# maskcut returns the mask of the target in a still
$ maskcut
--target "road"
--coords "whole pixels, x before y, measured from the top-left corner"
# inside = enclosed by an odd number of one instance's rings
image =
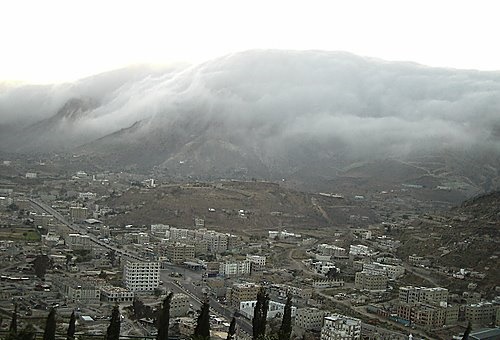
[[[216,298],[204,292],[208,292],[202,277],[203,271],[196,271],[180,266],[172,264],[169,264],[163,267],[166,268],[160,272],[160,276],[166,288],[175,293],[183,293],[189,296],[193,302],[193,308],[199,309],[201,305],[201,301],[207,297],[208,297],[211,309],[217,314],[225,318],[230,322],[235,313],[236,309],[232,307],[221,304]],[[241,330],[250,335],[252,334],[252,326],[250,321],[243,317],[237,317],[237,324]],[[180,277],[173,277],[169,275],[173,272],[177,272],[183,275]]]
[[[33,199],[29,199],[32,204],[36,206],[43,211],[51,215],[61,223],[65,225],[76,233],[86,234],[90,239],[94,243],[106,249],[115,251],[117,255],[118,254],[138,261],[147,261],[136,254],[130,252],[113,246],[100,240],[93,235],[89,234],[81,227],[66,220],[67,219],[54,209],[48,205],[38,200]]]

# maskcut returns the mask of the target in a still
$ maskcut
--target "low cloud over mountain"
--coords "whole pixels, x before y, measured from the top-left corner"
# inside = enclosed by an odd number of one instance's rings
[[[411,63],[392,63],[338,52],[256,50],[227,56],[194,66],[163,70],[140,68],[118,71],[89,78],[73,84],[4,88],[0,97],[0,126],[10,126],[15,135],[2,132],[1,141],[4,149],[27,152],[66,151],[101,154],[112,153],[116,162],[147,166],[160,165],[166,169],[197,175],[208,173],[222,176],[229,171],[273,177],[297,173],[317,162],[331,169],[357,161],[393,158],[404,159],[427,154],[469,154],[493,153],[491,166],[496,168],[500,146],[500,73],[431,68]],[[69,103],[83,103],[89,104],[71,119],[62,117],[60,111]]]

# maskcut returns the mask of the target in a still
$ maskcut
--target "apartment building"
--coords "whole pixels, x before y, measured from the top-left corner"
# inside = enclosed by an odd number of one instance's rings
[[[63,277],[53,283],[64,296],[66,300],[73,303],[78,302],[94,303],[100,301],[100,290],[94,283],[88,282],[73,278],[71,279],[64,278]]]
[[[296,310],[295,322],[295,326],[299,327],[304,330],[314,330],[318,331],[322,328],[325,315],[325,311],[321,310],[317,308],[300,308]]]
[[[251,268],[250,261],[244,260],[228,260],[219,264],[219,274],[228,277],[240,276],[249,275],[251,272]]]
[[[245,259],[251,263],[251,269],[254,270],[262,270],[265,268],[266,264],[266,256],[252,255],[247,254]]]
[[[466,321],[470,321],[474,325],[488,325],[495,322],[497,311],[500,307],[500,306],[494,304],[490,302],[479,302],[481,303],[472,304],[465,306],[465,317]]]
[[[101,300],[103,301],[116,303],[125,302],[132,302],[134,298],[134,292],[122,287],[108,286],[104,286],[100,288],[101,294]]]
[[[333,315],[325,317],[323,326],[321,330],[320,340],[361,340],[361,320],[343,315],[337,314],[333,314]]]
[[[123,276],[125,287],[134,292],[141,291],[151,291],[155,289],[159,286],[160,276],[160,269],[161,267],[159,262],[145,262],[127,261],[124,267],[124,274]]]
[[[377,263],[376,261],[372,263],[363,263],[363,271],[368,273],[375,274],[379,274],[386,275],[390,279],[395,279],[399,278],[403,276],[405,272],[405,268],[402,266],[393,265]]]
[[[448,299],[448,289],[440,287],[431,288],[425,287],[421,287],[408,286],[404,287],[399,287],[399,302],[406,304],[412,304],[423,303],[438,304],[441,302],[446,302]]]
[[[164,249],[164,255],[173,263],[180,263],[191,260],[195,258],[195,246],[183,243],[176,242],[172,243],[168,243]]]
[[[189,297],[185,294],[181,293],[177,293],[173,295],[170,306],[170,316],[173,317],[177,317],[186,316],[189,310],[190,306],[190,302]]]
[[[92,243],[89,235],[84,235],[76,233],[72,233],[67,235],[66,242],[67,244],[70,249],[88,249],[91,247],[91,243]]]
[[[242,301],[247,301],[256,300],[260,287],[261,286],[254,283],[235,283],[232,287],[228,288],[226,295],[226,300],[231,306],[235,307],[239,307]]]
[[[340,247],[333,245],[325,244],[321,244],[317,246],[318,251],[321,255],[325,255],[330,256],[336,258],[344,258],[348,256],[348,255],[345,248]]]
[[[383,274],[375,273],[371,274],[363,271],[355,274],[355,289],[374,291],[381,291],[386,290],[388,281],[388,277]]]

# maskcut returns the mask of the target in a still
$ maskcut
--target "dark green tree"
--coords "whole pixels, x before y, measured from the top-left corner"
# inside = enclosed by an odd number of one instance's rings
[[[210,337],[210,317],[209,313],[210,309],[208,298],[205,298],[202,305],[198,316],[197,321],[194,332],[193,337],[194,340],[208,340]]]
[[[462,340],[468,340],[469,338],[470,333],[472,329],[471,324],[471,322],[469,321],[466,329],[462,338]]]
[[[33,262],[33,268],[35,272],[35,274],[38,278],[43,279],[50,264],[50,258],[46,255],[38,255]]]
[[[170,292],[163,301],[162,307],[159,312],[158,321],[158,331],[156,336],[156,340],[168,340],[169,325],[170,315],[170,307],[171,301],[174,293]]]
[[[76,329],[76,319],[75,312],[73,311],[70,317],[70,319],[67,331],[67,340],[74,340],[75,337],[74,336]]]
[[[257,299],[256,304],[254,308],[254,316],[252,320],[253,340],[260,340],[265,337],[267,318],[267,313],[269,305],[269,296],[266,292],[264,287],[261,287],[257,295]]]
[[[120,324],[121,324],[119,308],[116,304],[112,311],[110,323],[107,329],[106,336],[105,340],[119,340],[120,332]]]
[[[281,326],[278,333],[278,340],[290,340],[290,338],[292,330],[292,300],[291,295],[288,295],[284,309],[283,317],[282,321]]]
[[[29,324],[24,328],[24,329],[20,331],[16,338],[16,340],[34,340],[36,335],[35,329],[34,329],[33,325]]]
[[[11,322],[9,328],[9,335],[13,336],[17,336],[18,331],[17,322],[17,304],[15,304],[13,314],[12,312],[12,317]]]
[[[43,340],[55,340],[56,324],[56,311],[53,307],[50,311],[46,320],[45,330],[44,331]]]
[[[237,318],[233,317],[229,327],[227,338],[226,340],[233,340],[236,332],[236,319]]]

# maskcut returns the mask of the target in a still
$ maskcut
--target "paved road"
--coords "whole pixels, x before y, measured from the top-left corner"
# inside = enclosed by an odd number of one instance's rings
[[[43,211],[51,215],[55,218],[61,223],[65,225],[72,230],[77,233],[85,234],[89,237],[92,242],[106,249],[115,251],[118,254],[135,260],[142,261],[146,260],[137,255],[126,250],[115,247],[98,239],[98,238],[93,235],[87,234],[85,230],[81,227],[66,220],[67,219],[54,209],[48,205],[38,200],[33,199],[29,199],[32,204],[33,204]]]

